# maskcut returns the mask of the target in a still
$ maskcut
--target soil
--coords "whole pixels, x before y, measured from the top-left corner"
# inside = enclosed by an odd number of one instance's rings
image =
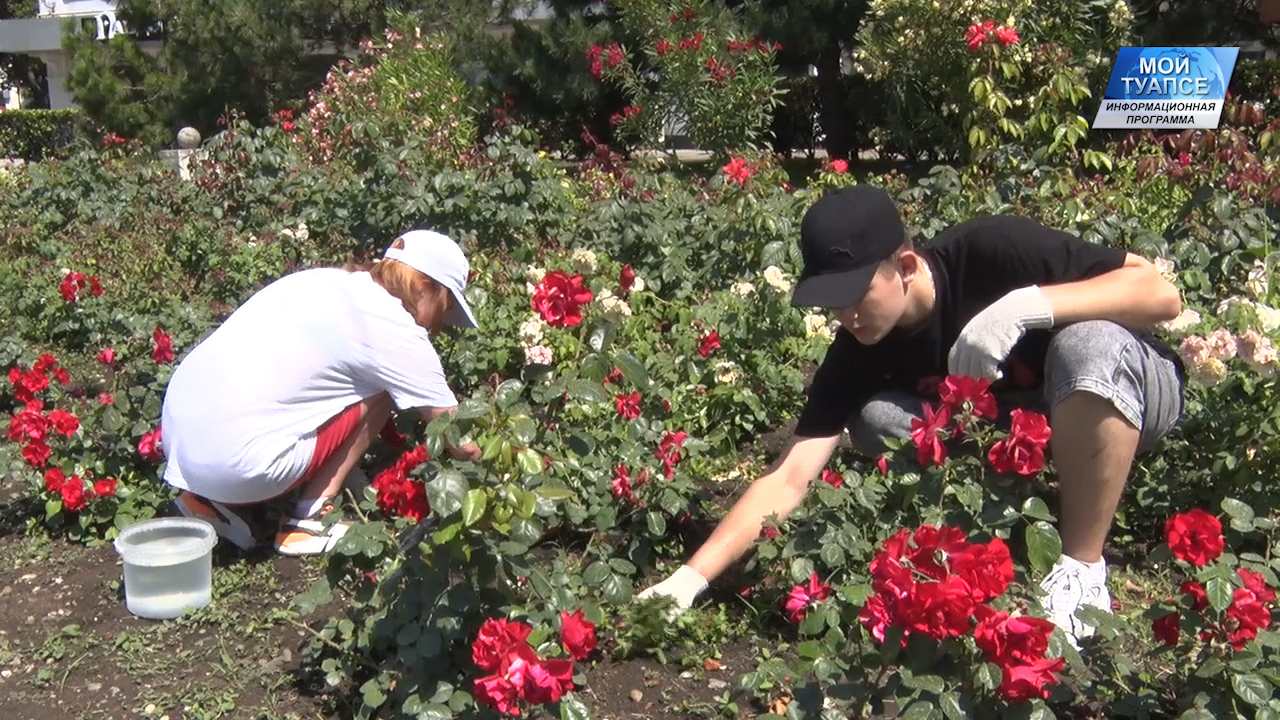
[[[26,521],[42,510],[27,500],[0,500],[0,719],[21,720],[136,718],[179,720],[214,718],[294,719],[343,717],[331,709],[345,704],[309,679],[321,676],[303,663],[306,634],[295,622],[322,622],[324,609],[300,619],[288,601],[322,572],[317,560],[288,558],[268,553],[250,557],[215,548],[213,602],[209,607],[178,620],[154,621],[132,616],[125,607],[121,563],[110,543],[91,547],[26,530]],[[710,717],[754,717],[765,711],[740,698],[733,707],[737,677],[754,667],[756,650],[744,640],[727,643],[714,661],[663,664],[651,659],[601,660],[588,670],[588,685],[577,693],[596,719],[622,719]]]

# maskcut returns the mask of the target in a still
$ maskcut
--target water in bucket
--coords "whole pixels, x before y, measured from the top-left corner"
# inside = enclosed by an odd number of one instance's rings
[[[160,518],[142,522],[125,529],[115,541],[115,546],[124,561],[124,579],[127,610],[144,618],[163,619],[177,617],[187,611],[207,606],[211,602],[212,549],[218,539],[211,525],[201,520],[189,518]]]

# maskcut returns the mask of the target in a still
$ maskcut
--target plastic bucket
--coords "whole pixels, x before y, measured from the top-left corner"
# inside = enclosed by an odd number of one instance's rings
[[[193,518],[174,517],[149,519],[127,527],[115,539],[114,546],[123,561],[126,607],[131,614],[150,619],[167,619],[177,617],[188,611],[205,607],[211,602],[212,550],[218,539],[214,528],[206,521]]]

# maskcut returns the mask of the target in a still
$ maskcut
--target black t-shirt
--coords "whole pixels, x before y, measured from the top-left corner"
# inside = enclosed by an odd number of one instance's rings
[[[1088,279],[1123,267],[1127,251],[1087,242],[1069,233],[1044,226],[1031,218],[1007,215],[977,217],[946,230],[918,250],[928,263],[936,288],[935,305],[926,327],[910,332],[896,329],[875,345],[863,345],[841,327],[814,378],[795,433],[803,437],[827,437],[840,434],[856,411],[872,396],[886,389],[907,390],[929,398],[948,371],[948,353],[966,323],[982,310],[1011,291],[1031,285],[1052,285]],[[1034,389],[1043,385],[1043,370],[1051,333],[1047,330],[1028,330],[1002,366],[1003,377],[992,385],[993,391]],[[1181,374],[1181,362],[1176,353],[1145,331],[1134,331],[1135,335],[1175,362]]]

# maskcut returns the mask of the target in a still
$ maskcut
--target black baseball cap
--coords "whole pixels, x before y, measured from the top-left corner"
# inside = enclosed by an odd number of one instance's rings
[[[840,308],[859,303],[866,293],[879,265],[903,245],[905,229],[895,202],[884,189],[871,185],[858,184],[825,195],[812,205],[803,217],[800,235],[800,249],[803,260],[803,268],[792,296],[792,305],[798,307]]]

